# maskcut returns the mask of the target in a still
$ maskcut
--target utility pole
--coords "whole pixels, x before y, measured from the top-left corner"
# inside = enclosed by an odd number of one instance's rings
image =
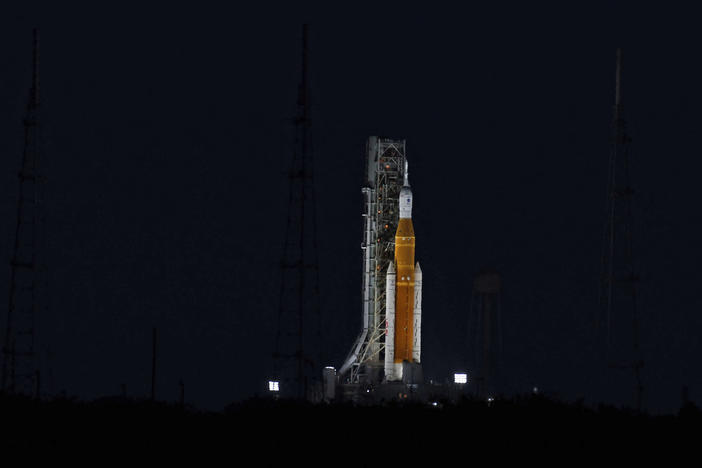
[[[157,352],[157,329],[155,326],[152,331],[152,361],[151,384],[151,402],[155,401],[156,383],[156,374]]]

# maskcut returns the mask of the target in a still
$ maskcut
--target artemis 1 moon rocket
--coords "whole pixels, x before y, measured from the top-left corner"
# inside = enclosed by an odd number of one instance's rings
[[[408,166],[405,159],[404,183],[399,196],[399,221],[395,236],[394,261],[389,263],[386,275],[386,319],[384,372],[386,381],[397,381],[403,379],[403,363],[419,364],[421,360],[421,307],[422,273],[419,263],[415,263],[415,236],[412,220],[412,194],[408,178]]]

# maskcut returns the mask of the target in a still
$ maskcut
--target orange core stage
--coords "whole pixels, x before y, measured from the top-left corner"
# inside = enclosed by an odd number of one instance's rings
[[[413,339],[415,290],[415,235],[411,218],[400,218],[395,238],[396,283],[395,318],[394,362],[412,361],[413,355]]]

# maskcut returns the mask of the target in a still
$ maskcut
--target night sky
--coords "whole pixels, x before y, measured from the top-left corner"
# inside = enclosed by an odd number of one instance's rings
[[[640,293],[646,409],[657,412],[677,410],[683,385],[693,401],[702,402],[702,298],[699,294],[702,224],[699,207],[702,109],[699,11],[606,2],[608,6],[493,2],[461,9],[363,7],[352,2],[322,11],[285,6],[136,8],[117,3],[111,8],[36,7],[3,11],[0,28],[0,259],[9,259],[13,243],[24,114],[30,81],[32,27],[39,27],[44,169],[47,174],[50,295],[50,315],[38,318],[41,352],[49,354],[45,391],[89,398],[119,394],[123,382],[131,396],[146,397],[150,392],[151,328],[159,329],[158,399],[175,401],[183,379],[188,403],[212,410],[263,391],[271,365],[286,211],[293,114],[300,71],[301,23],[309,22],[313,125],[325,365],[340,366],[361,328],[361,188],[366,137],[376,135],[406,139],[413,191],[417,257],[424,271],[422,347],[425,377],[441,380],[463,366],[472,278],[486,264],[503,274],[502,313],[505,392],[529,392],[533,386],[563,398],[632,403],[633,379],[626,372],[605,394],[597,393],[592,362],[592,323],[598,312],[598,292],[617,46],[624,49],[623,98],[631,135],[636,206],[636,263],[642,279]],[[0,298],[7,296],[10,267],[0,267]]]

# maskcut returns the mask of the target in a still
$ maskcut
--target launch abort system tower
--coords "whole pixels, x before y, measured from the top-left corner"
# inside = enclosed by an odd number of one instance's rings
[[[362,305],[363,327],[349,355],[340,369],[339,373],[348,383],[379,382],[382,378],[384,360],[386,329],[386,273],[395,256],[395,237],[399,220],[399,198],[404,182],[406,164],[405,151],[405,141],[373,136],[368,138],[366,151],[367,159],[362,190],[363,198],[363,240],[361,246],[363,257],[362,282]]]

